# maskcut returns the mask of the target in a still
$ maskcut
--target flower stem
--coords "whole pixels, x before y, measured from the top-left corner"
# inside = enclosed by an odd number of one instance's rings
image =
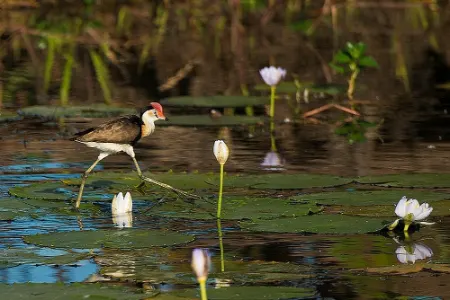
[[[221,223],[220,219],[217,219],[217,223],[219,238],[220,253],[221,261],[221,272],[223,272],[225,271],[224,256],[223,239],[223,236],[221,227]]]
[[[220,164],[220,179],[219,196],[217,212],[217,218],[220,219],[221,217],[222,200],[223,186],[224,168],[224,164]]]
[[[271,133],[274,129],[274,124],[273,122],[275,110],[275,100],[276,86],[274,85],[275,86],[271,86],[271,91],[270,106],[270,110],[269,115],[271,119],[270,128]]]
[[[404,232],[408,232],[408,230],[411,224],[411,222],[405,221],[404,228]]]
[[[200,285],[201,295],[201,300],[207,300],[206,285],[206,278],[202,278],[198,280]]]
[[[272,119],[270,122],[271,132],[270,130],[271,144],[271,151],[273,152],[277,152],[276,142],[275,140],[275,136],[274,132],[272,128],[274,128],[274,123]]]

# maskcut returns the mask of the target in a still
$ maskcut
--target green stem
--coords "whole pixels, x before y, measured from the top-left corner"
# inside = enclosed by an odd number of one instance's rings
[[[408,230],[411,224],[411,222],[405,221],[404,228],[404,232],[408,232]]]
[[[217,212],[217,218],[220,219],[221,217],[222,200],[223,186],[223,182],[224,164],[220,164],[220,179],[219,196]]]
[[[201,278],[203,279],[199,279],[200,288],[201,292],[201,300],[207,300],[206,285],[206,278]]]
[[[223,237],[221,226],[221,222],[220,219],[217,219],[217,223],[219,238],[220,253],[221,263],[221,272],[223,272],[225,271],[224,256]]]
[[[271,151],[273,152],[277,152],[276,142],[274,132],[272,129],[270,133],[271,141]],[[271,128],[274,127],[273,121],[271,121]]]
[[[271,120],[270,127],[270,128],[271,133],[274,129],[274,124],[273,119],[274,121],[275,105],[275,100],[276,86],[271,86],[271,91],[270,106],[270,110],[269,115]]]
[[[355,109],[354,101],[353,100],[353,96],[355,87],[356,79],[359,73],[359,69],[357,67],[353,72],[349,80],[349,85],[347,93],[349,100],[349,101],[351,105],[351,109]]]

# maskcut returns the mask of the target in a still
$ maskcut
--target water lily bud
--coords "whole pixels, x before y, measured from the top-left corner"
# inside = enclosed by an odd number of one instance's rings
[[[282,78],[286,77],[286,70],[279,67],[277,68],[272,66],[270,67],[266,67],[260,70],[260,74],[265,83],[270,86],[274,86],[278,84]]]
[[[132,199],[131,195],[128,191],[124,197],[122,192],[118,192],[117,196],[115,195],[112,201],[111,206],[111,210],[113,215],[128,213],[132,211]]]
[[[200,281],[204,281],[207,279],[211,263],[210,257],[209,253],[207,249],[194,249],[192,253],[192,260],[191,265],[195,274],[196,274],[198,280]]]
[[[217,160],[221,165],[225,164],[229,156],[229,150],[226,144],[223,140],[216,140],[214,144],[213,151],[215,156]]]

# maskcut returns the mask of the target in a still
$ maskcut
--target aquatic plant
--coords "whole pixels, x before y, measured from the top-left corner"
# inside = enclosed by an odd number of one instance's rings
[[[407,199],[404,195],[396,206],[395,211],[396,215],[401,217],[388,226],[389,230],[393,230],[398,224],[401,219],[404,223],[404,232],[407,232],[411,224],[414,222],[422,220],[428,217],[434,209],[427,204],[429,203],[424,203],[420,205],[416,199]],[[434,223],[419,222],[421,224],[426,225],[430,225]]]
[[[192,261],[191,265],[196,275],[198,281],[200,285],[201,293],[201,300],[207,300],[206,286],[206,282],[211,265],[211,261],[209,253],[207,249],[194,249],[192,253]]]
[[[214,154],[216,158],[220,165],[220,178],[219,197],[217,211],[217,218],[220,219],[221,217],[222,198],[223,188],[224,166],[229,156],[229,150],[225,142],[221,140],[216,140],[214,144],[213,151]]]
[[[114,224],[118,227],[122,228],[127,227],[132,227],[132,198],[130,193],[128,192],[123,196],[122,192],[121,192],[114,196],[111,205],[112,216]]]
[[[270,103],[270,109],[269,116],[273,121],[275,109],[275,103],[276,87],[281,80],[282,79],[286,76],[286,70],[280,67],[277,68],[273,66],[269,66],[271,67],[266,67],[260,70],[260,74],[263,80],[266,84],[270,86],[271,90]],[[273,131],[273,124],[271,124],[271,131]]]
[[[346,73],[350,70],[350,76],[348,80],[348,84],[347,95],[349,100],[351,104],[351,108],[354,109],[353,95],[355,90],[356,80],[361,70],[367,68],[378,68],[378,64],[372,56],[368,56],[364,53],[366,53],[367,46],[364,42],[355,43],[347,42],[347,43],[344,49],[338,51],[334,56],[330,65],[333,69],[342,74]]]

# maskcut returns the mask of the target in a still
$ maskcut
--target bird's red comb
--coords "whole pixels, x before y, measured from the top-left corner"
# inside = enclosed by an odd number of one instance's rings
[[[152,107],[161,113],[163,113],[163,109],[161,105],[162,104],[160,104],[157,102],[152,102],[150,103]]]

